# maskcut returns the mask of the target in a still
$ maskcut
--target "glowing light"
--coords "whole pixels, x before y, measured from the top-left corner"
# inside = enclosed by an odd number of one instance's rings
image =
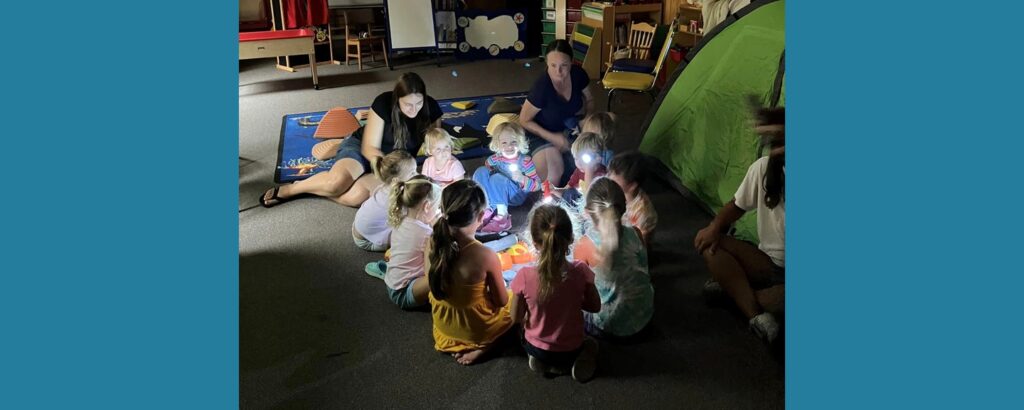
[[[552,202],[553,200],[554,199],[550,196],[545,196],[543,200],[542,199],[543,203],[548,204]]]
[[[588,163],[589,164],[593,159],[593,157],[588,153],[584,153],[581,157],[584,163]]]
[[[517,164],[511,164],[507,167],[513,172],[518,172],[519,170],[519,168]]]
[[[458,72],[456,70],[452,70],[451,73],[452,76],[454,77],[458,77]]]

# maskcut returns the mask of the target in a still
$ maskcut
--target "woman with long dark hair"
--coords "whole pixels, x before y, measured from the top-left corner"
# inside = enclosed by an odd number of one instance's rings
[[[415,155],[423,141],[424,135],[428,129],[439,126],[442,112],[438,102],[427,94],[424,82],[417,74],[410,72],[402,75],[391,92],[385,92],[375,98],[365,125],[348,137],[338,146],[334,164],[328,172],[321,172],[297,183],[275,187],[265,192],[260,198],[260,204],[269,207],[285,202],[301,194],[310,194],[330,198],[346,206],[358,207],[381,182],[369,172],[372,164],[393,150],[403,150]]]
[[[765,308],[781,306],[784,295],[785,269],[785,108],[760,108],[756,113],[756,131],[767,140],[771,148],[769,155],[759,159],[750,166],[733,199],[728,202],[709,225],[697,233],[694,242],[695,247],[705,260],[714,280],[705,284],[706,288],[714,289],[719,287],[732,298],[749,321],[750,327],[758,336],[770,343],[776,338],[779,328],[774,316]],[[756,209],[759,244],[754,245],[723,234],[728,228],[748,211]]]
[[[519,122],[527,132],[530,154],[542,181],[550,181],[557,186],[561,186],[561,179],[565,169],[563,154],[569,152],[571,144],[564,132],[572,126],[577,120],[593,111],[593,99],[588,89],[590,78],[582,68],[572,63],[573,50],[567,40],[555,40],[548,45],[545,54],[546,74],[537,79],[521,109]]]

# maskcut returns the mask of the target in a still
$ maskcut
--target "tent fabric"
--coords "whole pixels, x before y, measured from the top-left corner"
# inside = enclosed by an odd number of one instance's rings
[[[733,197],[749,166],[758,158],[760,141],[752,129],[748,96],[754,95],[763,105],[771,105],[774,94],[779,96],[777,106],[784,106],[784,75],[779,73],[784,52],[784,0],[755,1],[713,29],[684,59],[660,94],[643,128],[640,151],[656,158],[698,199],[715,213]],[[736,237],[756,242],[756,216],[751,211],[736,224]]]

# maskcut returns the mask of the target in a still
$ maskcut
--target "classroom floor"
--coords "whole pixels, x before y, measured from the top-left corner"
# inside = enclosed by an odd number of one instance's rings
[[[468,368],[433,350],[429,312],[403,312],[388,300],[383,282],[363,273],[363,265],[382,256],[355,248],[350,232],[355,210],[321,198],[295,200],[269,209],[260,208],[256,198],[272,186],[282,115],[327,110],[336,106],[367,106],[379,92],[390,91],[401,72],[415,71],[424,78],[429,94],[438,99],[525,91],[545,70],[538,60],[459,62],[447,58],[439,68],[433,60],[404,58],[396,61],[395,71],[375,67],[359,73],[354,66],[319,66],[321,91],[313,90],[308,69],[293,73],[276,70],[272,60],[240,60],[239,79],[239,374],[240,408],[299,408],[404,407],[437,408],[604,407],[722,409],[784,407],[785,378],[782,345],[766,347],[748,331],[746,321],[732,308],[706,306],[700,290],[708,271],[692,247],[693,237],[712,217],[663,181],[652,179],[644,186],[658,210],[660,220],[651,256],[656,312],[650,330],[642,339],[629,344],[601,343],[597,377],[587,384],[576,383],[568,376],[546,379],[529,371],[523,351],[509,343],[491,359]],[[651,105],[646,95],[623,95],[614,108],[620,118],[612,148],[618,151],[637,147],[639,130]],[[598,109],[605,107],[605,94],[596,81],[591,87]],[[469,173],[482,163],[479,159],[464,163]]]

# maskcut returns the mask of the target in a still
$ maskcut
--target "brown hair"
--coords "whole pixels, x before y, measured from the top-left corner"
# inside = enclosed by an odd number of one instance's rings
[[[568,215],[564,209],[559,206],[549,204],[540,206],[533,210],[530,222],[530,234],[535,246],[539,251],[539,259],[537,268],[539,277],[538,301],[543,302],[550,296],[554,289],[556,283],[563,281],[562,269],[566,262],[566,255],[573,241],[573,227]]]
[[[428,275],[428,282],[431,292],[437,300],[445,300],[448,296],[448,289],[452,282],[451,277],[455,262],[458,256],[459,248],[454,237],[453,230],[468,226],[474,221],[487,205],[486,195],[480,185],[470,179],[465,179],[454,182],[443,189],[441,196],[441,210],[442,214],[433,227],[433,232],[430,238],[428,258],[429,262]]]
[[[620,221],[626,210],[626,201],[624,193],[621,187],[609,178],[605,177],[598,177],[590,186],[585,196],[585,209],[594,215],[598,218],[613,218],[616,222]],[[621,223],[615,223],[619,228],[621,235]]]
[[[634,182],[638,185],[642,185],[646,172],[644,165],[645,159],[644,155],[636,151],[627,151],[615,155],[610,161],[608,165],[608,173],[614,173],[622,177],[628,182]]]
[[[410,135],[403,119],[404,115],[401,110],[399,99],[411,94],[420,94],[424,97],[423,106],[412,120],[414,133],[422,133],[429,127],[431,118],[430,105],[427,101],[428,97],[425,85],[421,77],[412,71],[402,75],[397,82],[393,90],[392,99],[391,124],[394,141],[393,150],[405,150],[408,142],[417,136]]]
[[[395,150],[381,157],[377,157],[373,162],[372,170],[374,174],[380,181],[386,185],[390,185],[396,177],[402,174],[403,167],[408,166],[416,167],[414,156],[403,150]]]
[[[423,201],[427,200],[436,202],[440,195],[440,189],[430,181],[428,177],[422,175],[418,175],[406,182],[396,181],[392,183],[389,199],[388,216],[388,224],[393,227],[398,227],[410,208],[421,205]]]

